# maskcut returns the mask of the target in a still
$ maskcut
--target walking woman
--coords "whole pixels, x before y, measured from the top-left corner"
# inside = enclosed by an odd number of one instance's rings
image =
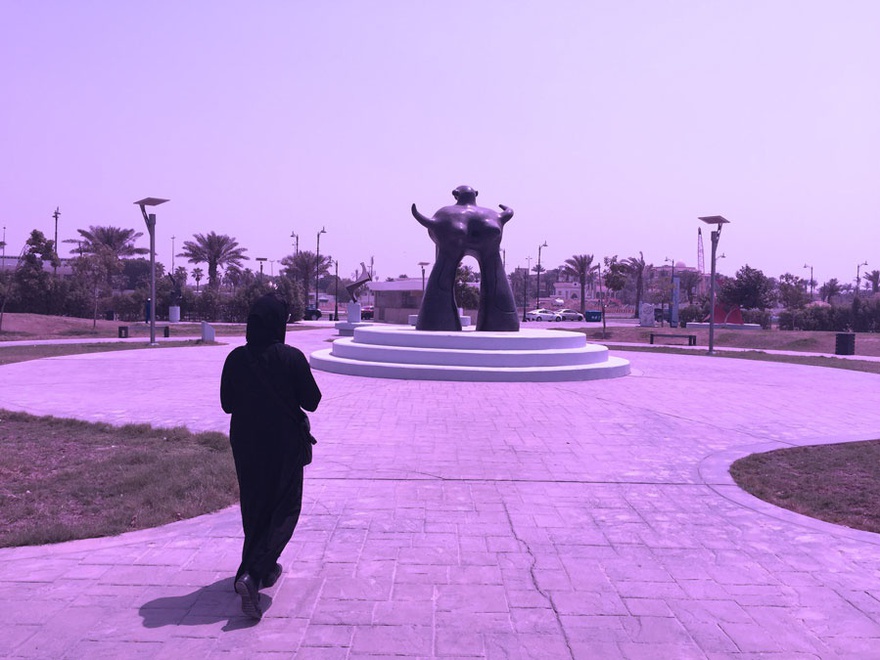
[[[274,585],[283,570],[277,560],[291,538],[301,512],[303,488],[303,467],[311,462],[313,439],[310,432],[308,419],[303,410],[315,411],[321,398],[321,393],[312,375],[307,359],[301,351],[284,343],[288,316],[288,304],[270,293],[254,302],[247,319],[246,345],[233,350],[226,359],[221,378],[220,398],[223,410],[231,415],[230,438],[239,486],[244,539],[241,564],[236,574],[234,587],[241,600],[242,612],[257,621],[263,616],[259,590]]]

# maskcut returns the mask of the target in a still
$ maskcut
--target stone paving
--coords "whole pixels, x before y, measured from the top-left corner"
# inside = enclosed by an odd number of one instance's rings
[[[276,586],[264,592],[269,607],[257,626],[242,616],[230,581],[240,553],[240,523],[237,508],[152,530],[49,546],[0,550],[0,657],[63,658],[297,657],[306,659],[400,657],[449,658],[880,658],[880,535],[850,530],[777,509],[740,492],[726,472],[732,460],[751,452],[789,446],[876,438],[880,433],[876,374],[696,356],[629,353],[633,374],[615,380],[556,384],[425,382],[371,379],[315,372],[325,397],[312,422],[319,444],[307,473],[303,519],[282,559],[286,570]],[[0,367],[0,407],[40,414],[226,431],[228,419],[219,408],[217,382],[229,346],[174,348],[63,357]],[[288,334],[288,341],[308,352],[326,346],[334,331],[321,328]]]

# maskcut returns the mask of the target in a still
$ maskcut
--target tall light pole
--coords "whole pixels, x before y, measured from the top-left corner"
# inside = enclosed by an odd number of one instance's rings
[[[172,242],[171,265],[171,270],[170,272],[172,276],[175,274],[175,260],[174,262],[175,254],[175,242],[176,236],[172,235],[171,238]]]
[[[530,279],[531,265],[531,261],[532,257],[526,255],[527,267],[525,274],[524,293],[523,302],[524,300],[523,318],[523,322],[527,322],[526,310],[527,312],[527,292],[528,286]]]
[[[810,299],[812,303],[813,298],[814,278],[813,269],[813,265],[809,265],[805,263],[803,269],[810,268]]]
[[[53,250],[57,258],[53,261],[53,273],[57,274],[58,241],[58,219],[60,215],[60,207],[56,207],[56,209],[53,214],[55,231],[54,234],[54,241]]]
[[[152,197],[148,197],[133,203],[139,206],[145,221],[150,237],[150,289],[151,293],[150,304],[150,346],[156,346],[155,324],[156,312],[156,290],[155,267],[155,238],[156,216],[154,213],[147,214],[146,208],[160,205],[170,200]]]
[[[290,237],[294,239],[294,243],[295,249],[294,255],[299,253],[299,235],[292,231]]]
[[[538,257],[536,269],[537,276],[536,285],[536,308],[540,308],[540,284],[541,262],[541,251],[543,247],[549,246],[545,240],[544,243],[538,246]]]
[[[315,293],[315,309],[319,309],[318,292],[318,282],[320,267],[320,253],[319,249],[320,243],[320,235],[327,232],[323,226],[322,229],[317,233],[316,252],[316,270]]]
[[[255,260],[259,262],[260,270],[260,283],[262,284],[264,280],[264,263],[268,259],[265,257],[256,257]]]
[[[860,285],[860,270],[861,266],[867,266],[869,262],[865,261],[857,264],[857,274],[856,281],[855,296],[858,296]]]
[[[338,258],[335,262],[335,287],[334,298],[335,296],[334,305],[334,320],[337,321],[339,320],[338,315],[338,294],[339,290],[338,287],[339,283],[338,272]]]
[[[710,309],[709,340],[708,355],[714,355],[714,334],[715,312],[716,276],[716,262],[717,248],[723,224],[730,222],[720,215],[718,216],[711,216],[699,217],[700,220],[708,224],[714,224],[718,227],[711,232],[711,259],[710,292]]]

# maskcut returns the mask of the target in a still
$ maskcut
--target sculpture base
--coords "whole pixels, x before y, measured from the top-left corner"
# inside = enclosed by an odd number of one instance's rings
[[[630,373],[630,361],[609,356],[606,346],[587,344],[585,335],[573,332],[525,329],[518,332],[436,332],[420,331],[404,326],[369,326],[355,328],[353,336],[335,340],[331,348],[312,352],[310,359],[311,368],[336,373],[369,377],[428,380],[518,382],[597,380],[624,376]]]

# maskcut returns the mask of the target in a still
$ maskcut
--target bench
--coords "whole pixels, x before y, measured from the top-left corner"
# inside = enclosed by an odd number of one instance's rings
[[[688,346],[696,346],[696,335],[690,334],[677,334],[655,333],[650,333],[650,344],[655,344],[655,337],[659,338],[682,339],[687,339],[688,343]]]

